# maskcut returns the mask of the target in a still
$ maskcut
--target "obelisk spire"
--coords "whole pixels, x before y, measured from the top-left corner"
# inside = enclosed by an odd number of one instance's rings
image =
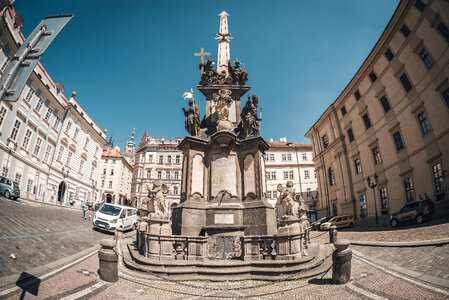
[[[223,70],[227,71],[227,66],[230,59],[230,50],[229,43],[231,38],[228,32],[228,24],[227,17],[230,15],[223,11],[217,16],[220,16],[220,27],[217,39],[219,43],[218,47],[217,70],[219,74]]]

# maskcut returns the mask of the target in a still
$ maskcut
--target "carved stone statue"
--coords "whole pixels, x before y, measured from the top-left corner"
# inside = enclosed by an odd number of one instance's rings
[[[229,59],[228,64],[228,70],[231,80],[232,84],[237,85],[245,85],[246,81],[248,80],[248,76],[247,72],[242,70],[240,66],[240,63],[237,59],[234,63],[234,66],[231,66],[231,63]]]
[[[147,208],[150,212],[150,217],[155,217],[163,219],[168,219],[166,206],[165,203],[166,195],[168,192],[167,186],[164,183],[163,185],[159,179],[153,183],[153,187],[151,189],[147,186],[148,191],[148,195],[149,201],[147,201]]]
[[[189,99],[189,107],[188,109],[182,108],[183,111],[186,117],[185,122],[185,127],[189,134],[189,135],[193,136],[197,136],[199,132],[199,128],[201,123],[200,118],[200,112],[199,108],[195,103],[193,99]]]
[[[293,216],[294,217],[298,217],[302,220],[307,210],[307,207],[303,198],[299,195],[297,195],[292,181],[288,181],[285,188],[282,184],[278,184],[277,189],[280,193],[279,199],[281,203],[284,213],[283,217]],[[307,217],[304,218],[307,220]]]
[[[242,110],[241,116],[243,132],[244,137],[257,136],[259,135],[259,130],[260,126],[259,121],[262,121],[258,116],[258,96],[254,93],[251,100],[248,94],[248,100],[245,106]]]
[[[221,70],[221,72],[217,72],[213,65],[212,58],[208,58],[210,59],[204,64],[202,62],[199,66],[199,68],[204,70],[202,71],[200,85],[245,85],[246,81],[248,80],[248,76],[247,72],[242,70],[240,66],[240,63],[237,59],[234,63],[234,66],[232,66],[230,60],[228,60],[227,73],[225,70]]]
[[[211,56],[204,66],[202,63],[198,66],[201,70],[203,66],[204,67],[204,71],[201,75],[201,79],[200,84],[203,85],[209,85],[216,84],[218,74],[213,65],[212,57]]]
[[[218,118],[217,125],[217,131],[225,130],[232,131],[234,128],[233,124],[229,120],[229,109],[233,101],[230,95],[231,95],[232,91],[227,89],[221,89],[218,93],[212,96],[213,100],[213,106]]]

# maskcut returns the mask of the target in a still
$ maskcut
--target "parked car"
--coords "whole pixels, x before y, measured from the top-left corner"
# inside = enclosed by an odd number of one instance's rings
[[[335,226],[334,225],[338,228],[348,227],[352,227],[354,224],[354,217],[351,215],[343,215],[339,216],[335,216],[328,221],[321,224],[320,226],[320,230],[329,230],[331,226]]]
[[[420,200],[418,201],[411,202],[402,207],[399,211],[395,213],[390,215],[390,223],[392,227],[397,227],[400,223],[404,223],[410,221],[415,221],[419,224],[423,223],[425,220],[430,218],[433,214],[435,210],[434,203],[430,200]]]
[[[15,200],[20,197],[20,192],[19,185],[6,177],[0,176],[0,195],[2,195],[7,198],[11,198]]]
[[[136,229],[139,217],[136,208],[106,203],[103,203],[99,210],[95,214],[93,220],[93,224],[94,228],[110,232],[115,232],[116,228],[120,227],[125,230],[132,229]]]
[[[318,230],[320,229],[320,225],[325,222],[329,220],[331,218],[325,217],[323,217],[319,219],[314,222],[311,223],[310,226],[311,224],[311,229],[314,230]]]

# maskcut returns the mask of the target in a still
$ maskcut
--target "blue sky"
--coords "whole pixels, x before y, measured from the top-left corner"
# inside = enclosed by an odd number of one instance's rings
[[[75,15],[49,48],[41,60],[54,81],[63,83],[67,98],[76,89],[79,102],[93,118],[101,128],[107,128],[114,140],[122,148],[135,127],[137,143],[146,129],[153,136],[170,138],[183,137],[187,134],[184,128],[184,118],[181,107],[188,107],[181,94],[193,87],[196,101],[203,116],[205,109],[205,98],[195,87],[200,79],[199,58],[192,55],[203,47],[216,59],[218,44],[214,38],[219,29],[219,13],[224,10],[229,13],[229,31],[233,39],[230,46],[232,60],[237,58],[244,64],[249,75],[248,85],[252,87],[250,92],[259,94],[259,105],[264,106],[261,134],[266,140],[284,137],[291,141],[311,143],[303,136],[346,86],[376,43],[398,5],[398,0],[363,0],[271,1],[162,0],[158,1],[118,0],[18,0],[14,3],[17,12],[24,17],[25,26],[22,31],[26,37],[45,16],[70,13]]]

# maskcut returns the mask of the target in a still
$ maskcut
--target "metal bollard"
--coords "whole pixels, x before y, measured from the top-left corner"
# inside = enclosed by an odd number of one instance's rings
[[[334,245],[336,248],[332,256],[333,264],[332,282],[335,284],[343,284],[347,283],[350,279],[351,275],[351,267],[352,251],[348,248],[351,243],[347,240],[343,239],[343,240],[335,242]]]
[[[118,257],[117,253],[112,249],[116,244],[115,240],[107,239],[102,239],[100,242],[101,248],[98,253],[99,261],[99,275],[102,280],[109,282],[118,282]]]
[[[333,243],[337,242],[337,227],[334,225],[330,227],[329,232],[329,243]]]

